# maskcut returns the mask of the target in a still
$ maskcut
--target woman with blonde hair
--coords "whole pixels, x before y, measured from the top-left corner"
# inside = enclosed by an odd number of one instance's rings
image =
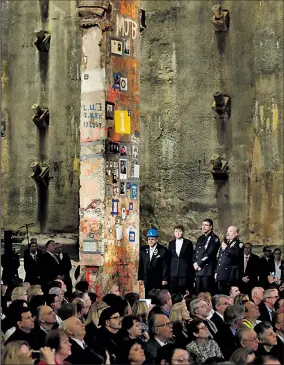
[[[36,284],[37,285],[31,285],[27,290],[27,299],[28,303],[31,301],[32,297],[36,296],[37,295],[43,295],[43,292],[40,285]]]
[[[249,301],[249,296],[246,294],[241,294],[243,293],[236,295],[236,297],[234,299],[234,305],[243,305],[247,302]]]
[[[97,301],[99,302],[94,302],[90,308],[87,319],[86,318],[85,325],[86,334],[85,336],[85,340],[88,344],[88,342],[94,340],[95,337],[97,333],[99,324],[99,319],[101,314],[103,310],[109,307],[106,303],[102,301]]]
[[[15,288],[14,288],[11,294],[11,300],[12,302],[16,300],[23,300],[27,301],[27,291],[23,286],[19,286]]]
[[[138,317],[140,322],[142,326],[142,335],[147,341],[149,340],[148,327],[148,320],[149,308],[146,301],[144,300],[137,300],[139,301],[135,302],[132,308],[132,310],[133,316],[134,316]]]
[[[6,364],[7,362],[8,361],[17,356],[21,354],[24,355],[28,355],[30,352],[30,348],[29,344],[25,341],[12,341],[7,344],[6,345],[2,351],[1,362],[1,364]]]
[[[169,315],[169,319],[173,324],[173,333],[175,340],[175,342],[179,348],[185,348],[185,347],[188,343],[188,341],[187,326],[191,319],[187,308],[185,303],[183,302],[178,302],[172,306]]]

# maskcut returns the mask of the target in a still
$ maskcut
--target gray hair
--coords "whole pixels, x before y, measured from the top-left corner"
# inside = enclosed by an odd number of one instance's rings
[[[259,340],[263,340],[265,336],[264,335],[266,330],[271,328],[273,329],[272,325],[268,322],[260,322],[254,327],[254,331],[256,332],[259,339]]]
[[[235,336],[236,336],[236,341],[239,346],[244,339],[246,333],[254,331],[252,330],[254,329],[247,327],[242,327],[238,329]]]
[[[276,288],[272,289],[268,289],[264,291],[263,296],[263,301],[264,301],[274,293],[272,292],[276,292],[274,291],[278,292]]]
[[[245,308],[243,306],[237,305],[231,305],[227,307],[224,312],[224,322],[229,325],[231,325],[235,324],[237,320],[239,320],[243,318],[245,312]]]
[[[228,299],[229,301],[229,296],[228,296],[224,294],[216,294],[218,295],[214,295],[212,299],[212,305],[214,310],[216,310],[216,305],[220,305],[220,299],[223,298]]]
[[[192,300],[190,303],[190,311],[192,315],[195,315],[195,310],[199,307],[199,303],[200,305],[201,301],[204,301],[204,299],[200,298],[199,298]]]
[[[53,287],[49,290],[48,294],[53,294],[58,296],[59,295],[62,293],[61,289],[58,287]]]

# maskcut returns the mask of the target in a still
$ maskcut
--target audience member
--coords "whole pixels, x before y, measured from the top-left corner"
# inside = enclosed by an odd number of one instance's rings
[[[27,355],[30,351],[30,346],[28,342],[23,340],[16,340],[8,343],[4,348],[1,354],[1,365],[6,364],[7,361],[20,354]]]
[[[257,324],[254,329],[257,334],[259,341],[259,346],[257,351],[256,352],[256,357],[272,354],[271,351],[273,347],[277,345],[277,337],[273,329],[272,325],[268,322],[262,322],[258,324]]]
[[[87,293],[89,290],[89,283],[87,281],[83,280],[84,281],[78,281],[80,282],[76,283],[75,287],[76,291],[79,291],[83,293]]]
[[[226,308],[230,305],[230,299],[227,295],[221,294],[216,294],[212,299],[212,303],[214,311],[214,313],[210,319],[214,323],[217,328],[218,332],[224,325],[224,312]]]
[[[279,299],[281,298],[277,299],[274,305],[274,308],[277,314],[284,313],[284,299]]]
[[[4,337],[6,341],[11,335],[11,334],[15,332],[18,318],[18,313],[24,308],[28,308],[27,302],[24,300],[14,300],[7,309],[6,316],[2,321],[1,319],[1,330],[5,335]]]
[[[149,321],[149,330],[150,340],[146,343],[145,347],[145,351],[147,362],[147,364],[154,364],[157,353],[158,348],[162,347],[172,340],[173,336],[173,331],[172,324],[166,315],[162,314],[153,315]]]
[[[215,357],[222,358],[224,357],[217,343],[213,340],[209,338],[209,331],[207,327],[202,320],[196,319],[189,323],[188,327],[188,331],[191,341],[186,347],[186,348],[190,354],[195,360],[197,364],[201,364],[205,362],[209,358]]]
[[[86,335],[85,338],[87,344],[89,344],[94,340],[96,336],[98,331],[99,319],[101,314],[103,310],[109,307],[107,304],[102,301],[97,302],[93,303],[89,311],[88,316],[85,322]]]
[[[237,305],[244,305],[248,300],[249,302],[249,296],[247,294],[243,294],[241,293],[237,295],[234,299],[234,304]]]
[[[71,317],[75,317],[76,315],[76,305],[72,303],[65,303],[60,307],[58,311],[58,315],[61,319],[63,321]]]
[[[277,344],[276,346],[272,348],[272,354],[277,357],[281,364],[283,364],[284,362],[284,313],[279,313],[276,315],[275,322],[275,327],[277,339]]]
[[[254,303],[255,303],[258,307],[261,302],[262,302],[263,298],[264,289],[261,287],[254,287],[251,292],[251,298]]]
[[[186,306],[184,302],[180,302],[175,304],[171,307],[169,318],[173,325],[173,334],[175,339],[175,343],[177,347],[185,349],[189,341],[188,336],[187,330],[187,326],[189,322],[191,319],[188,311]]]
[[[267,289],[269,286],[268,277],[270,274],[270,269],[272,257],[272,251],[270,247],[269,246],[265,246],[263,249],[263,256],[259,258],[259,267],[261,268],[259,272],[259,285],[265,289]]]
[[[30,309],[26,307],[22,307],[19,311],[14,313],[15,318],[16,328],[15,332],[9,336],[9,337],[5,343],[5,345],[10,342],[20,340],[25,341],[29,344],[32,349],[34,344],[32,333],[33,328],[34,330],[34,320],[29,310]]]
[[[66,333],[61,329],[52,329],[47,335],[45,343],[46,346],[51,349],[54,350],[54,364],[64,364],[68,365],[69,363],[65,361],[66,358],[71,355],[71,345],[69,341],[69,339]],[[40,360],[39,365],[45,365],[48,364],[44,361],[41,361]]]
[[[166,316],[169,316],[169,313],[172,306],[172,302],[171,295],[167,289],[161,289],[157,294],[156,299],[157,303],[161,308],[163,312]]]
[[[130,315],[129,316],[125,316],[122,320],[122,327],[120,331],[120,334],[124,342],[125,341],[131,339],[138,339],[142,340],[141,335],[142,337],[142,327],[138,317],[137,317]]]
[[[214,311],[212,305],[212,297],[210,293],[208,292],[200,292],[197,297],[197,298],[201,298],[202,299],[206,302],[208,306],[210,311],[208,316],[207,319],[211,319],[212,315],[213,317]]]
[[[260,315],[258,319],[261,321],[265,322],[269,322],[273,325],[273,317],[275,313],[274,307],[275,301],[279,298],[277,289],[268,289],[264,291],[263,295],[263,299],[262,303],[259,304]]]
[[[265,356],[256,357],[255,361],[254,362],[255,365],[281,365],[281,364],[278,359],[277,359],[273,356],[269,355],[265,355]]]
[[[139,365],[144,363],[146,358],[145,359],[145,355],[143,347],[141,341],[137,339],[128,339],[130,340],[124,342],[120,347],[120,351],[118,353],[116,361],[117,364],[132,364]]]
[[[132,310],[132,314],[137,317],[138,317],[142,327],[142,334],[146,341],[147,340],[148,341],[149,340],[149,336],[148,331],[149,330],[148,325],[148,320],[149,308],[145,300],[139,300],[133,305]]]
[[[240,327],[236,333],[236,343],[238,347],[243,347],[248,348],[255,352],[258,348],[258,340],[256,332],[252,329],[247,327]]]
[[[174,365],[190,365],[190,357],[188,351],[177,347],[175,344],[167,344],[167,345],[160,347],[157,352],[156,360],[156,364],[163,365],[169,364]]]
[[[254,360],[255,360],[255,356],[254,352],[250,348],[242,347],[235,350],[230,359],[231,362],[232,360],[235,364],[240,365],[246,365],[253,364]]]
[[[26,274],[25,277],[25,281],[30,283],[30,285],[40,284],[40,274],[38,264],[38,258],[41,256],[42,252],[38,247],[36,238],[31,238],[29,245],[28,243],[28,247],[24,252],[24,269]]]
[[[43,306],[38,307],[36,311],[35,318],[35,328],[33,332],[34,340],[33,350],[37,350],[44,346],[45,340],[47,335],[51,329],[55,328],[56,324],[56,316],[52,308],[46,305],[41,305]]]
[[[139,294],[132,292],[125,294],[124,298],[129,304],[132,309],[133,306],[140,298]]]
[[[245,312],[243,323],[243,325],[250,328],[255,328],[253,327],[261,321],[256,320],[259,318],[260,313],[259,308],[254,302],[250,301],[246,301],[244,304]]]
[[[15,288],[14,288],[11,294],[11,300],[12,302],[16,300],[22,300],[27,301],[27,291],[24,287],[20,286],[19,286]]]
[[[57,258],[59,262],[59,273],[62,277],[63,278],[66,285],[66,291],[68,296],[70,296],[72,292],[72,281],[70,276],[70,272],[72,268],[72,266],[70,258],[68,254],[64,252],[63,251],[63,245],[58,242],[56,244],[55,253]]]
[[[113,285],[110,290],[110,293],[120,297],[121,295],[120,291],[119,290],[119,286],[117,285]]]
[[[235,297],[240,294],[240,291],[238,287],[236,286],[231,286],[229,290],[229,296],[231,299],[231,304],[235,303],[234,302]]]
[[[43,295],[43,292],[40,285],[38,284],[34,285],[31,285],[30,288],[27,289],[27,299],[28,303],[30,302],[33,297],[39,295]]]
[[[209,331],[209,336],[212,340],[217,332],[217,328],[213,322],[209,319],[208,318],[210,312],[210,308],[207,304],[203,299],[197,298],[199,299],[194,299],[190,304],[190,312],[193,318],[199,319],[203,321],[203,322],[207,327]]]

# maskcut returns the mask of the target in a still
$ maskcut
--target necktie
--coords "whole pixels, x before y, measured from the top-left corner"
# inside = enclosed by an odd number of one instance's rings
[[[213,338],[213,334],[212,333],[216,334],[217,332],[217,328],[213,321],[209,320],[205,321],[207,322],[207,326],[208,326],[210,330],[209,331],[211,335],[212,339]]]
[[[55,256],[57,255],[53,255],[53,257],[57,263],[58,265],[59,263],[59,261],[57,257]]]
[[[246,270],[247,264],[248,262],[249,256],[245,256],[244,269],[244,273]]]

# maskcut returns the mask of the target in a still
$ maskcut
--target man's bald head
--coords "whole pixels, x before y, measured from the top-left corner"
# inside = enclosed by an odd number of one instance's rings
[[[53,310],[50,306],[45,305],[41,305],[43,306],[38,307],[35,315],[37,322],[41,325],[50,325],[56,323],[56,316]]]
[[[230,226],[227,231],[227,239],[231,240],[235,239],[238,235],[239,233],[239,229],[235,226]]]
[[[85,326],[83,324],[80,320],[80,319],[74,316],[63,321],[62,325],[61,326],[66,332],[68,335],[68,336],[76,339],[83,340],[84,337],[86,332],[85,330]]]

